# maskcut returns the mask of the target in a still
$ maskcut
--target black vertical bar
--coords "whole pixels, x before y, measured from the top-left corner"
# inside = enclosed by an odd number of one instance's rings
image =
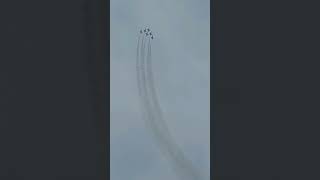
[[[109,165],[108,167],[109,159],[109,116],[108,118],[109,93],[108,95],[109,89],[108,87],[109,83],[109,76],[108,71],[109,63],[107,63],[109,55],[109,42],[107,34],[109,30],[107,27],[109,25],[108,10],[109,10],[107,0],[87,0],[85,7],[86,14],[85,23],[87,33],[88,61],[88,71],[90,87],[90,94],[92,98],[93,110],[94,114],[93,115],[97,123],[98,150],[99,166],[99,177],[101,177],[101,180],[106,180],[109,175]]]
[[[100,12],[99,16],[98,25],[99,25],[98,30],[98,50],[97,48],[98,60],[97,64],[98,72],[98,93],[100,98],[97,100],[100,107],[98,111],[99,123],[99,131],[101,132],[100,137],[101,137],[100,142],[101,166],[102,175],[102,179],[105,180],[109,177],[109,169],[108,165],[109,161],[109,135],[110,126],[109,115],[106,114],[110,109],[108,106],[110,101],[109,94],[110,96],[109,89],[109,79],[110,74],[106,72],[108,72],[110,65],[107,61],[109,57],[109,39],[107,35],[109,35],[107,26],[109,25],[108,10],[109,10],[107,0],[99,0],[99,12]]]
[[[215,162],[213,156],[214,158],[215,150],[215,142],[213,141],[214,137],[214,125],[213,127],[214,121],[214,114],[215,116],[214,109],[214,102],[213,104],[214,99],[212,95],[214,94],[213,86],[214,76],[211,70],[213,70],[214,66],[213,64],[214,62],[213,56],[214,52],[214,37],[213,37],[215,33],[214,32],[214,22],[215,18],[214,13],[214,3],[217,1],[212,2],[211,0],[210,2],[210,179],[213,179],[215,172],[215,164],[212,162]]]

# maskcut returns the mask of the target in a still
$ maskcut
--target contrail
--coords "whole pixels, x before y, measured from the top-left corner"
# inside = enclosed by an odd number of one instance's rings
[[[146,94],[147,94],[145,86],[145,75],[143,74],[144,72],[144,48],[143,48],[145,44],[144,42],[146,36],[140,35],[138,41],[136,63],[137,79],[138,89],[141,103],[144,119],[148,119],[151,122],[153,122],[152,114],[149,112],[151,112],[149,103],[148,102]],[[149,121],[147,121],[145,122],[149,122]]]
[[[142,41],[140,45],[141,35],[139,36],[137,50],[137,72],[138,88],[145,119],[148,127],[150,127],[152,133],[162,151],[168,160],[171,161],[173,168],[178,176],[183,180],[200,180],[202,179],[200,174],[194,166],[193,168],[192,162],[187,159],[182,151],[179,147],[173,140],[169,131],[169,129],[165,122],[163,118],[163,114],[157,97],[156,90],[154,85],[152,67],[151,43],[151,39],[146,36],[142,33]],[[147,40],[147,55],[145,55],[146,44],[144,40]]]
[[[158,130],[154,122],[154,118],[149,100],[148,99],[148,95],[146,83],[145,68],[145,64],[144,62],[145,56],[144,52],[145,48],[145,36],[140,36],[138,41],[137,52],[137,66],[136,64],[137,72],[137,78],[139,94],[140,97],[143,114],[147,124],[151,129],[153,133],[159,134]],[[140,45],[140,41],[141,39],[141,43]]]
[[[146,37],[142,35],[142,43],[138,47],[139,50],[137,52],[139,53],[137,57],[137,68],[138,80],[138,84],[139,92],[144,113],[144,117],[149,128],[150,125],[150,127],[152,132],[156,134],[157,134],[156,137],[162,137],[160,136],[159,136],[161,133],[155,123],[155,117],[153,112],[152,114],[152,106],[150,103],[150,99],[148,99],[148,89],[146,81],[145,68],[145,57],[146,59],[145,52],[145,41]]]
[[[175,165],[175,169],[181,172],[183,172],[184,176],[183,178],[186,179],[186,178],[191,179],[195,179],[200,180],[199,174],[192,164],[185,156],[182,151],[179,147],[173,140],[170,133],[169,129],[163,118],[162,111],[157,97],[156,90],[154,85],[152,67],[152,62],[151,45],[150,40],[149,38],[148,48],[148,52],[146,64],[147,64],[146,73],[147,71],[147,80],[148,86],[150,90],[150,99],[153,103],[150,104],[153,105],[153,109],[156,117],[158,117],[155,120],[157,124],[158,129],[161,130],[161,134],[167,143],[161,147],[165,148],[168,151],[171,161],[177,165]]]

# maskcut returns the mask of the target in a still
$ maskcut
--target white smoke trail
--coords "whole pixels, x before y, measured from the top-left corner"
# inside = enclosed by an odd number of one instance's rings
[[[170,154],[171,159],[173,160],[180,172],[183,171],[188,177],[188,179],[195,179],[200,180],[200,174],[192,164],[185,156],[183,152],[179,147],[173,140],[168,127],[164,119],[163,118],[161,107],[158,101],[156,90],[154,83],[152,67],[152,62],[151,45],[150,40],[149,38],[147,65],[147,77],[148,87],[150,88],[150,92],[151,100],[153,105],[154,113],[156,113],[157,127],[160,129],[163,136],[167,135],[166,139],[167,143],[167,150]],[[186,177],[183,178],[186,179]]]
[[[160,133],[157,127],[154,122],[154,118],[149,100],[148,99],[148,95],[146,83],[145,68],[145,56],[144,52],[145,48],[145,44],[144,39],[145,41],[145,35],[144,37],[143,35],[139,37],[137,51],[137,63],[136,67],[137,71],[137,78],[139,94],[143,113],[144,118],[147,125],[147,127],[151,127],[151,132],[155,133],[158,138]],[[140,43],[140,39],[143,39],[141,40],[141,45]]]
[[[191,162],[185,156],[177,144],[173,140],[170,134],[170,131],[163,118],[162,112],[157,96],[156,91],[153,80],[152,64],[151,45],[150,38],[147,38],[143,35],[141,46],[140,43],[140,38],[139,36],[137,51],[137,63],[138,85],[139,93],[142,104],[143,109],[145,118],[147,125],[150,129],[154,136],[161,150],[164,154],[167,159],[171,162],[176,173],[182,180],[201,180],[200,173],[193,166]],[[147,55],[145,55],[145,39],[147,39]]]
[[[145,122],[149,125],[147,126],[151,126],[152,131],[156,131],[153,124],[153,119],[149,103],[147,97],[147,90],[145,84],[145,78],[144,71],[145,73],[144,66],[144,59],[145,55],[144,55],[145,37],[144,35],[140,35],[138,40],[137,53],[136,65],[137,75],[137,81],[139,94],[140,98],[140,103],[142,108],[144,119],[146,120]],[[141,39],[141,44],[140,42]]]

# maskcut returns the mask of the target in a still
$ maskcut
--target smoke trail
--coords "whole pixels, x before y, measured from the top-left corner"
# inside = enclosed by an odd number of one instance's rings
[[[174,141],[170,134],[169,129],[166,124],[163,118],[162,112],[157,96],[153,80],[152,63],[151,49],[151,45],[150,38],[146,38],[143,34],[142,42],[140,46],[140,38],[139,36],[137,51],[137,65],[138,85],[139,93],[143,108],[145,118],[147,125],[150,129],[158,143],[159,147],[164,154],[167,159],[172,162],[173,167],[177,175],[183,180],[198,180],[202,179],[196,169],[192,165],[192,163],[188,160],[180,149],[178,145]],[[144,40],[146,39],[148,40],[147,45],[147,55],[145,55],[145,50],[146,46]]]
[[[165,122],[163,118],[161,107],[158,101],[156,90],[154,83],[152,67],[152,62],[151,45],[150,40],[149,38],[148,48],[148,52],[146,64],[147,64],[146,70],[147,74],[147,80],[148,86],[150,90],[150,98],[153,103],[152,102],[154,112],[157,118],[156,117],[157,122],[157,126],[161,131],[162,136],[168,136],[163,138],[165,138],[167,142],[166,144],[167,150],[170,155],[170,156],[181,173],[181,171],[190,178],[200,180],[200,174],[192,164],[185,156],[183,152],[179,147],[173,140],[168,127]]]
[[[151,112],[149,103],[148,102],[146,89],[144,83],[145,85],[145,75],[143,74],[144,72],[144,50],[145,42],[144,44],[145,36],[141,35],[140,34],[138,41],[136,62],[137,78],[138,89],[140,98],[140,105],[141,103],[144,118],[149,125],[148,120],[150,120],[150,122],[153,122],[152,114],[149,112]],[[154,125],[151,125],[152,129],[154,129]],[[141,43],[140,45],[140,41],[141,39]]]
[[[140,49],[137,64],[138,80],[140,96],[145,118],[147,126],[151,128],[151,132],[155,133],[156,135],[156,137],[161,137],[161,133],[158,128],[156,124],[155,125],[155,120],[154,113],[152,113],[152,104],[151,106],[150,101],[148,98],[148,89],[146,81],[145,68],[145,59],[146,57],[144,52],[145,50],[145,36],[143,36],[141,45],[139,47]]]
[[[141,79],[140,75],[141,77],[140,62],[140,53],[141,55],[140,51],[141,51],[140,45],[141,37],[143,38],[144,37],[140,35],[138,39],[137,51],[136,58],[136,66],[137,78],[138,90],[140,99],[141,103],[140,101],[142,107],[144,107],[144,102],[143,91],[141,87],[142,86],[141,83]],[[143,114],[145,116],[145,108],[142,108]],[[145,118],[147,117],[143,117]]]
[[[144,52],[145,48],[145,44],[144,39],[145,41],[145,35],[144,37],[143,35],[139,37],[137,51],[137,63],[136,67],[137,71],[137,78],[139,94],[143,113],[144,118],[147,125],[147,126],[151,128],[151,132],[155,133],[158,138],[160,133],[154,122],[154,118],[155,119],[152,112],[150,103],[148,99],[148,95],[146,83],[145,69],[145,65],[144,60],[145,62],[145,56]],[[142,36],[142,41],[140,45],[140,40]]]

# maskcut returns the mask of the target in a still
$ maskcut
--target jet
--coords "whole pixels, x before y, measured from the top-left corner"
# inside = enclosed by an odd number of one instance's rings
[[[144,29],[144,32],[146,32],[146,29]]]
[[[148,27],[147,29],[148,33],[150,30]]]
[[[141,35],[143,33],[141,29],[140,32]]]
[[[151,36],[151,39],[153,39],[153,36]]]

